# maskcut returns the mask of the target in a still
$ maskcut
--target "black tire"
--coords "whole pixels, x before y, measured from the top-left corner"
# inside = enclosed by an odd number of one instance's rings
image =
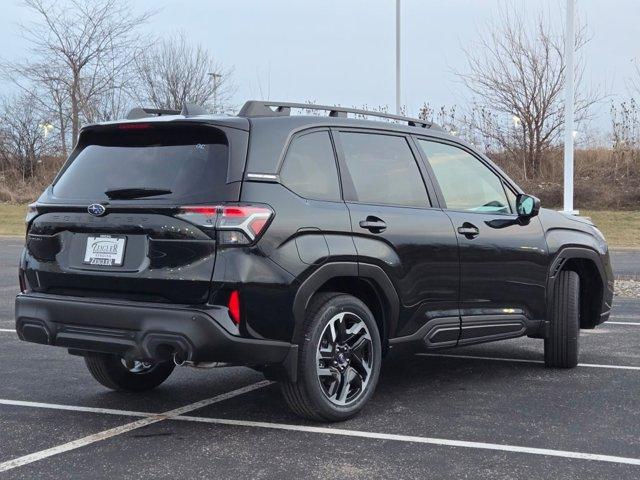
[[[172,362],[161,362],[153,364],[145,368],[143,367],[140,372],[135,372],[125,366],[120,356],[98,353],[87,354],[84,358],[86,365],[90,373],[99,383],[108,388],[116,391],[137,392],[141,392],[153,389],[163,383],[169,376],[172,372],[175,366]]]
[[[378,381],[382,355],[380,335],[374,316],[366,305],[358,299],[350,295],[338,293],[320,293],[314,298],[308,308],[304,324],[304,337],[300,343],[298,360],[297,383],[283,382],[281,388],[286,401],[293,412],[304,418],[319,421],[343,421],[357,414],[372,396]],[[346,366],[332,368],[344,368],[345,375],[339,380],[328,378],[337,384],[335,397],[332,401],[318,375],[317,367],[319,362],[316,356],[331,321],[344,312],[348,317],[343,316],[340,321],[347,325],[346,317],[360,325],[363,321],[367,330],[359,328],[365,345],[364,350],[347,352]],[[345,400],[346,404],[339,405],[334,402],[339,400],[340,386],[349,376],[359,384],[352,400]],[[343,349],[356,335],[343,330],[349,340],[344,340]],[[364,362],[370,371],[360,369]],[[333,346],[334,355],[337,347]],[[366,356],[366,362],[361,361]]]
[[[579,277],[577,273],[572,271],[560,271],[554,285],[552,315],[548,337],[544,340],[545,363],[546,367],[565,368],[575,368],[578,363],[580,326],[579,305]]]

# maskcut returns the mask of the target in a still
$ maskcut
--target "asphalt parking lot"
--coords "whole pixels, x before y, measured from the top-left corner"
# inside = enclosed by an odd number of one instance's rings
[[[342,424],[321,425],[303,421],[287,411],[277,386],[267,382],[257,373],[245,368],[202,370],[180,368],[155,392],[138,395],[111,392],[98,385],[86,371],[82,359],[67,355],[65,350],[19,342],[13,330],[13,297],[17,291],[15,266],[21,239],[0,239],[0,478],[491,478],[636,479],[640,477],[640,300],[616,298],[611,322],[581,336],[581,366],[571,371],[547,370],[542,364],[542,341],[527,338],[423,355],[387,358],[377,391],[364,413]],[[614,258],[614,270],[633,276],[629,263],[640,261],[640,252],[627,252]]]

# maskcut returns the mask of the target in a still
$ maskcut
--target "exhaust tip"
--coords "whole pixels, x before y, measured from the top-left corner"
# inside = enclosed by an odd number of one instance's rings
[[[180,351],[176,351],[173,355],[173,361],[176,366],[182,366],[186,365],[187,361],[187,357],[184,353]]]

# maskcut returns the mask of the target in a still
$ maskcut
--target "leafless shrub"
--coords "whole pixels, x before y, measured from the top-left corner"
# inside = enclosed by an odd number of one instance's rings
[[[22,26],[24,38],[30,47],[31,54],[29,60],[4,65],[6,74],[25,91],[31,92],[36,86],[40,94],[33,97],[45,109],[55,114],[63,152],[67,149],[69,129],[71,143],[75,145],[82,121],[92,122],[104,118],[104,109],[99,107],[105,98],[124,87],[124,79],[143,38],[137,28],[151,16],[150,12],[134,15],[129,3],[119,0],[93,0],[89,2],[78,0],[62,3],[51,0],[25,0],[24,4],[35,16],[37,20]]]
[[[19,178],[26,180],[32,178],[35,174],[38,163],[42,161],[45,156],[51,154],[53,150],[53,145],[50,134],[50,125],[47,118],[43,116],[41,111],[37,109],[31,95],[24,95],[3,100],[0,108],[0,160],[2,164],[2,171],[12,170],[18,173]]]
[[[191,45],[183,34],[176,37],[163,40],[156,45],[139,53],[135,61],[136,82],[135,93],[137,99],[145,105],[150,104],[158,108],[175,109],[179,110],[186,101],[208,106],[217,114],[230,109],[229,101],[233,91],[230,71],[224,69],[208,50],[199,45]]]
[[[616,178],[621,177],[630,177],[639,173],[640,167],[640,110],[636,102],[633,98],[628,101],[611,105],[612,137],[612,147],[613,173]]]
[[[496,21],[479,34],[477,43],[464,49],[468,64],[467,71],[456,74],[472,94],[472,106],[466,117],[472,129],[491,147],[504,152],[515,162],[519,162],[526,178],[540,176],[544,155],[555,145],[564,124],[564,115],[562,94],[565,82],[564,33],[553,29],[549,20],[544,14],[540,14],[531,29],[523,14],[503,10]],[[598,98],[594,93],[585,93],[580,87],[584,65],[579,59],[576,71],[576,117],[579,121],[587,116],[589,108]],[[584,26],[578,26],[576,37],[576,48],[578,53],[588,40]]]

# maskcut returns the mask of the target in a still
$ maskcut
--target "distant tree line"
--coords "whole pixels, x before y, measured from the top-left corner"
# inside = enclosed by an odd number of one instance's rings
[[[156,38],[142,32],[141,27],[153,17],[154,12],[134,13],[130,3],[123,0],[103,0],[59,2],[52,0],[25,0],[24,5],[35,17],[34,21],[20,26],[24,40],[29,47],[29,58],[22,61],[5,61],[0,64],[3,79],[13,83],[18,93],[2,98],[0,109],[0,157],[3,171],[12,166],[23,180],[35,175],[37,163],[46,157],[65,157],[76,141],[82,124],[122,118],[131,107],[141,105],[161,108],[180,109],[185,101],[197,102],[219,112],[230,110],[229,100],[233,91],[231,71],[224,68],[206,48],[190,43],[182,33]]]
[[[20,181],[22,186],[46,184],[77,140],[82,124],[123,118],[131,107],[140,105],[179,110],[186,100],[200,104],[217,113],[234,112],[232,71],[220,64],[209,50],[188,40],[184,33],[164,34],[159,38],[145,33],[142,27],[154,17],[154,11],[136,13],[126,0],[71,0],[62,4],[54,0],[23,0],[35,20],[20,26],[24,40],[29,47],[28,60],[0,62],[0,72],[5,82],[13,82],[15,94],[0,99],[0,201],[4,198],[1,187]],[[567,75],[564,58],[564,32],[544,13],[532,19],[506,4],[498,16],[480,29],[474,43],[463,48],[467,65],[455,74],[467,95],[461,105],[435,107],[426,101],[419,109],[419,116],[443,125],[445,129],[473,144],[495,160],[517,180],[539,187],[558,181],[561,165],[562,134],[564,125],[563,92]],[[591,158],[592,168],[582,171],[577,161],[576,174],[591,175],[600,168],[602,176],[625,184],[631,198],[640,199],[640,65],[634,78],[629,80],[629,99],[610,105],[611,124],[607,148]],[[576,31],[576,122],[582,126],[590,119],[591,106],[606,99],[600,92],[587,88],[584,81],[584,46],[590,41],[585,25],[579,25]],[[585,133],[579,132],[578,145],[585,145]],[[370,109],[386,111],[385,105]]]

